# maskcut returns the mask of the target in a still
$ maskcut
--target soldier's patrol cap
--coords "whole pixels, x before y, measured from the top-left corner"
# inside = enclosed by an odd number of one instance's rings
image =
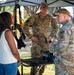
[[[40,8],[48,8],[48,3],[44,2],[42,2],[40,6],[42,7]]]
[[[70,14],[68,10],[66,9],[61,9],[59,10],[54,13],[53,12],[53,16],[58,16],[60,14],[65,14],[69,16],[70,16]]]

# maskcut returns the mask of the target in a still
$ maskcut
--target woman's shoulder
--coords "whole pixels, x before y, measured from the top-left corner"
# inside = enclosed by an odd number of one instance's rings
[[[5,32],[7,34],[9,34],[13,32],[9,29],[6,29]]]
[[[5,32],[5,37],[8,37],[12,35],[12,31],[10,29],[6,29]]]

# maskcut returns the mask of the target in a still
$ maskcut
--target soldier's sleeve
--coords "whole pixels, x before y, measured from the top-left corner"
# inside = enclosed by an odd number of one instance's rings
[[[28,18],[24,24],[24,28],[23,29],[25,34],[30,38],[32,37],[32,34],[30,34],[29,27],[32,27],[33,24],[35,19],[34,19],[33,15],[32,17]]]
[[[54,37],[57,33],[58,29],[58,27],[57,23],[55,19],[51,17],[51,32],[50,36]]]

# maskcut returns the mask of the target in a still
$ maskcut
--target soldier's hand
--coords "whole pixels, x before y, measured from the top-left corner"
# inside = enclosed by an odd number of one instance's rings
[[[48,41],[52,41],[52,37],[50,35],[48,38]]]
[[[38,40],[37,37],[33,36],[32,36],[31,40],[35,42],[39,41]]]
[[[57,38],[53,38],[53,44],[57,44],[58,43],[58,39]]]

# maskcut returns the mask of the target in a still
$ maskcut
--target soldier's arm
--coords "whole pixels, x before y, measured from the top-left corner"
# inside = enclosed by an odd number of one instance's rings
[[[51,17],[51,26],[52,30],[51,28],[51,34],[49,34],[53,37],[57,34],[58,28],[58,27],[57,23],[55,19]]]
[[[34,22],[34,17],[33,16],[29,18],[28,18],[25,23],[24,26],[24,28],[23,29],[25,34],[30,38],[32,37],[32,34],[30,34],[29,29],[30,26],[31,28]]]

